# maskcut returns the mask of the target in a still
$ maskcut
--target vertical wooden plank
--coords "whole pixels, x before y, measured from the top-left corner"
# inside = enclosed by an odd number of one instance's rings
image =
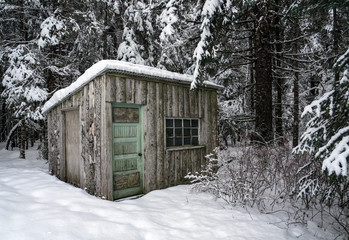
[[[203,106],[202,99],[202,89],[198,89],[198,117],[201,118],[202,118],[203,111],[202,104]]]
[[[90,81],[92,82],[89,82],[88,87],[89,85],[89,108],[94,108],[94,81]]]
[[[213,115],[212,104],[212,91],[207,90],[207,104],[208,108],[207,109],[207,114],[206,112],[205,117],[207,120],[207,129],[208,127],[207,136],[207,147],[208,153],[211,153],[213,149],[213,143],[214,139],[212,138],[213,136],[213,124],[212,122],[213,118],[212,113]]]
[[[182,167],[183,177],[187,175],[188,173],[188,152],[189,151],[185,150],[183,152],[183,158],[182,163],[183,161]]]
[[[53,111],[51,108],[50,112],[47,113],[47,144],[49,151],[48,150],[48,155],[49,171],[50,174],[55,174],[54,169],[54,164],[55,160],[52,155],[51,153],[54,148],[54,141],[52,138],[52,137],[51,133],[55,131],[54,127],[53,129],[53,124],[52,117]]]
[[[86,182],[85,180],[86,185],[85,187],[87,192],[94,195],[96,190],[96,164],[94,152],[95,146],[95,117],[94,119],[95,111],[95,88],[94,84],[96,80],[92,80],[88,85],[89,89],[88,94],[88,103],[86,119],[85,133],[86,139],[85,144],[86,152],[85,150],[86,157],[85,162],[85,172]]]
[[[166,116],[169,117],[173,117],[173,94],[172,87],[171,85],[167,85],[166,87],[167,103],[167,111]]]
[[[129,103],[134,104],[135,102],[135,81],[133,79],[127,78],[126,81],[126,102]]]
[[[156,135],[157,131],[156,132],[157,126],[156,111],[156,87],[154,82],[147,82],[147,105],[145,106],[144,121],[144,177],[145,191],[148,192],[153,190],[157,188],[157,139]]]
[[[218,112],[217,105],[218,105],[217,101],[217,92],[213,90],[212,91],[211,98],[212,120],[212,141],[213,145],[212,147],[214,148],[218,146],[218,124],[217,120],[218,116]]]
[[[94,80],[95,86],[95,98],[94,119],[95,126],[94,135],[94,150],[95,172],[95,179],[96,183],[95,190],[95,194],[100,196],[102,191],[102,185],[101,181],[102,181],[101,159],[101,114],[102,88],[103,80],[102,82],[103,75],[99,77]]]
[[[186,87],[185,86],[184,91],[183,103],[184,105],[184,117],[189,117],[190,110],[191,104],[191,102],[189,100],[190,89]]]
[[[180,179],[181,174],[181,170],[180,165],[181,167],[180,160],[180,155],[181,151],[174,151],[174,157],[175,155],[174,162],[174,185],[178,185],[180,181],[181,177]]]
[[[193,104],[194,108],[192,112],[193,113],[193,117],[198,118],[199,116],[199,89],[197,89],[193,92],[194,94],[194,100]]]
[[[104,98],[104,102],[106,101],[111,102],[115,102],[116,100],[116,76],[108,74],[105,75],[105,80],[103,94],[105,95]]]
[[[112,93],[112,89],[111,84],[112,78],[109,74],[104,74],[102,81],[101,103],[101,130],[100,128],[101,134],[101,155],[100,159],[101,179],[100,186],[101,192],[100,196],[105,199],[108,199],[108,195],[106,187],[107,186],[107,182],[106,159],[106,122],[105,116],[106,112],[105,106],[107,98],[109,101],[113,98],[111,97]]]
[[[103,132],[102,136],[103,140],[103,144],[102,147],[104,151],[103,155],[104,155],[103,167],[102,172],[105,175],[104,180],[103,191],[103,195],[106,199],[110,200],[114,200],[113,197],[113,179],[112,170],[113,172],[112,165],[112,124],[111,120],[112,118],[111,114],[112,114],[111,104],[110,102],[102,101],[102,107],[101,105],[103,118],[102,121],[102,130]],[[103,91],[109,91],[108,87]]]
[[[203,114],[200,123],[200,130],[199,128],[200,133],[199,140],[201,145],[203,145],[207,146],[208,142],[207,140],[208,130],[208,122],[207,124],[208,118],[208,105],[207,96],[207,92],[208,91],[204,90],[202,96],[203,96],[202,100],[202,110]],[[208,150],[208,148],[205,149]],[[206,153],[207,155],[207,152]]]
[[[116,102],[121,103],[125,103],[126,101],[126,79],[122,77],[117,77],[116,80]]]
[[[156,132],[157,144],[157,176],[158,187],[160,188],[164,188],[164,151],[165,147],[164,130],[164,90],[163,83],[156,83],[156,102],[157,106],[156,113],[157,128]]]
[[[135,94],[134,98],[135,98],[134,102],[135,104],[146,105],[147,103],[147,82],[145,81],[134,80],[134,88]]]
[[[170,151],[169,154],[169,177],[170,175],[169,180],[169,186],[174,186],[175,184],[175,153],[174,151]]]
[[[60,179],[64,180],[64,179],[61,174],[61,168],[64,164],[64,158],[62,150],[64,148],[62,147],[63,141],[62,131],[63,127],[63,120],[61,112],[61,106],[58,106],[56,111],[57,119],[58,125],[57,123],[59,133],[57,137],[57,143],[58,141],[57,147],[58,147],[57,151],[59,158],[57,166],[57,172],[61,177]]]
[[[194,91],[190,91],[190,96],[189,94],[191,106],[189,116],[191,117],[195,117],[195,107],[196,109],[195,101],[196,103],[195,94],[196,90],[192,90]]]
[[[205,169],[206,165],[205,159],[206,153],[206,152],[205,148],[202,148],[200,152],[199,165],[199,169],[198,171],[200,172]]]
[[[171,160],[170,155],[171,151],[166,151],[165,155],[164,164],[164,188],[169,187],[170,183],[170,158]]]
[[[172,98],[173,108],[172,106],[173,111],[172,116],[175,117],[179,117],[179,108],[178,91],[178,86],[174,85],[172,87]]]
[[[202,89],[201,92],[201,107],[200,105],[201,116],[199,117],[204,118],[205,114],[204,116],[205,112],[205,104],[206,90]]]
[[[65,128],[66,130],[65,114],[62,110],[60,113],[60,130],[61,128],[60,141],[61,145],[59,146],[61,147],[60,152],[61,160],[60,158],[59,171],[59,175],[61,180],[66,181],[65,167],[66,163],[66,148],[65,144],[66,134]]]
[[[188,165],[189,165],[188,168],[188,172],[195,173],[196,171],[196,162],[197,156],[200,150],[201,149],[194,149],[190,151],[190,161]]]
[[[50,111],[48,115],[48,125],[47,129],[48,133],[48,149],[50,150],[48,155],[49,161],[49,169],[50,173],[55,175],[59,178],[60,174],[59,170],[59,166],[62,160],[61,145],[61,139],[62,141],[61,134],[62,136],[61,127],[61,116],[60,107],[58,106],[50,110]]]
[[[182,184],[183,182],[184,176],[186,175],[184,175],[182,170],[183,166],[183,151],[178,151],[179,156],[178,161],[178,175],[177,180],[178,178],[177,184]]]
[[[179,117],[184,117],[184,87],[180,86],[178,86],[178,114]]]
[[[89,167],[90,163],[89,154],[89,138],[88,130],[91,123],[90,116],[89,117],[90,99],[90,86],[89,84],[84,87],[84,104],[83,113],[84,125],[82,125],[82,151],[83,165],[82,169],[84,178],[84,180],[82,184],[84,189],[88,189],[89,183],[88,184],[89,178]]]

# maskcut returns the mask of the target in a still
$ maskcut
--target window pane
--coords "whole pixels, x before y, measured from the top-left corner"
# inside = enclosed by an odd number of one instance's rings
[[[174,136],[173,133],[173,128],[166,128],[166,137],[170,137]]]
[[[190,128],[185,128],[184,131],[184,136],[190,136]]]
[[[182,119],[175,119],[175,127],[182,127]]]
[[[175,138],[175,146],[182,146],[182,138]]]
[[[187,119],[182,120],[184,121],[184,127],[190,127],[190,121],[191,120]]]
[[[126,108],[114,107],[113,110],[113,122],[126,123],[138,123],[139,121],[139,109],[137,108]]]
[[[178,136],[182,136],[182,128],[176,128],[175,131],[175,135]]]
[[[190,126],[194,127],[198,127],[198,120],[192,119],[191,122],[192,125]]]
[[[174,146],[174,141],[173,140],[175,139],[171,138],[166,138],[166,145],[167,147]]]
[[[166,127],[173,127],[173,119],[166,119]]]
[[[176,146],[176,147],[183,146],[194,146],[199,144],[198,135],[199,137],[199,120],[197,119],[180,119],[170,118],[165,120],[166,141],[166,145],[167,147],[171,147]]]

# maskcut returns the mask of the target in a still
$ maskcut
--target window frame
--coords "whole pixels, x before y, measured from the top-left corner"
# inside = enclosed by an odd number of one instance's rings
[[[165,117],[164,122],[164,141],[165,147],[166,149],[181,148],[196,148],[201,146],[200,143],[200,118],[184,117]],[[181,129],[181,145],[176,145],[176,120],[181,120],[181,127],[177,127],[177,129]],[[188,127],[184,126],[184,120],[190,120],[190,126]],[[173,120],[172,127],[167,127],[167,120]],[[172,137],[168,137],[167,131],[168,129],[172,129]],[[168,138],[172,138],[173,142],[171,146],[168,146]],[[192,120],[196,120],[197,122],[197,126],[195,127],[192,126]],[[189,128],[190,130],[190,135],[185,135],[184,131]],[[190,138],[190,144],[185,144],[185,138]],[[193,142],[193,138],[197,138],[197,144],[193,145],[192,142]],[[193,134],[193,130],[197,129],[197,135]]]

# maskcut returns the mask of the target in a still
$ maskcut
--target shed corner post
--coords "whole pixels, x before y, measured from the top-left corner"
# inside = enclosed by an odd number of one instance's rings
[[[112,122],[112,114],[111,116],[112,108],[111,95],[114,95],[110,92],[116,89],[108,87],[113,79],[111,79],[110,75],[106,74],[103,77],[103,87],[102,91],[101,112],[102,116],[101,117],[101,139],[102,143],[101,160],[101,175],[102,173],[101,180],[102,184],[101,189],[101,194],[105,199],[110,200],[114,200],[113,193],[113,187],[112,164],[112,128],[111,130]]]
[[[57,115],[59,115],[60,116],[59,127],[60,134],[59,139],[60,148],[59,149],[59,159],[57,159],[57,171],[56,175],[60,180],[65,181],[66,181],[65,176],[65,146],[64,141],[65,137],[64,128],[65,130],[64,112],[59,109],[58,108]]]

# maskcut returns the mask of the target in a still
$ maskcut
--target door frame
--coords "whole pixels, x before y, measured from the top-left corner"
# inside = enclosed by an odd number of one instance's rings
[[[110,108],[111,112],[111,116],[110,120],[111,124],[111,130],[110,128],[111,134],[111,159],[110,157],[111,163],[111,169],[110,169],[112,180],[112,194],[113,200],[114,200],[118,199],[114,197],[114,147],[113,140],[114,142],[113,126],[114,124],[118,124],[113,122],[113,109],[114,107],[125,108],[135,108],[139,109],[139,122],[140,140],[139,138],[140,144],[140,153],[142,154],[141,159],[141,164],[142,162],[141,168],[142,170],[140,174],[141,174],[141,185],[142,193],[144,193],[144,134],[143,113],[143,105],[137,104],[112,102]]]

